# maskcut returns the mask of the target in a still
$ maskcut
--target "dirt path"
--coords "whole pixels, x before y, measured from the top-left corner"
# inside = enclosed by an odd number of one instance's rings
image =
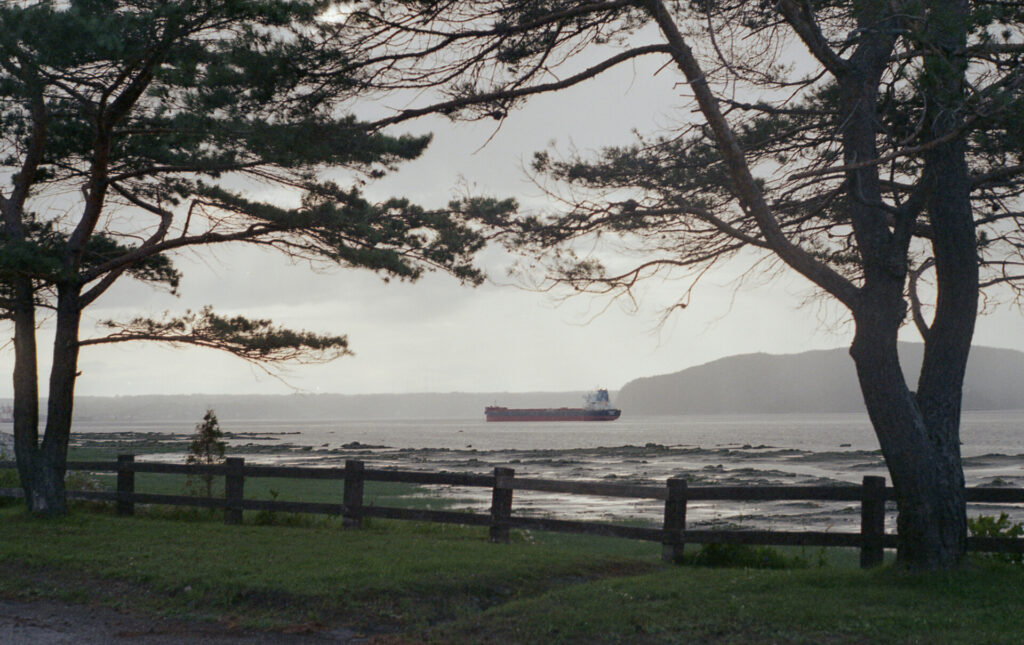
[[[343,628],[305,633],[264,632],[234,629],[227,625],[215,623],[199,623],[144,616],[117,611],[107,607],[71,604],[48,600],[18,601],[0,600],[0,643],[7,645],[93,645],[126,644],[165,645],[184,643],[203,645],[257,644],[311,645],[366,643],[370,641],[353,631]]]

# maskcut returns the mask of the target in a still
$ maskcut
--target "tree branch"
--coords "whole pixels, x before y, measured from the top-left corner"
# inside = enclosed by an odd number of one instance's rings
[[[915,269],[910,271],[908,277],[908,298],[910,301],[913,321],[922,339],[927,342],[929,335],[930,329],[923,315],[922,304],[918,292],[917,284],[921,277],[926,271],[934,266],[934,259],[929,257]]]
[[[100,326],[116,331],[107,336],[80,340],[79,347],[135,341],[165,342],[173,346],[189,345],[225,351],[237,357],[257,364],[292,362],[306,364],[325,363],[350,354],[346,336],[325,336],[306,331],[295,331],[275,326],[271,321],[234,316],[229,318],[216,315],[208,305],[198,312],[188,311],[176,319],[165,314],[162,319],[136,318],[124,324],[109,320],[101,321]]]
[[[846,61],[833,51],[820,29],[815,18],[812,10],[806,0],[801,2],[797,0],[780,0],[777,6],[787,21],[804,43],[812,55],[833,75],[837,77],[844,75],[847,71],[848,66]]]
[[[743,151],[720,109],[702,70],[670,14],[660,0],[646,0],[645,4],[669,43],[673,58],[689,83],[700,109],[713,133],[715,141],[728,167],[742,205],[758,224],[767,244],[790,266],[853,310],[856,304],[856,287],[847,279],[788,240],[780,229],[778,222],[765,201],[761,190],[752,176]]]
[[[508,101],[527,96],[560,90],[592,78],[620,63],[642,56],[654,53],[670,53],[669,47],[663,43],[635,48],[611,57],[581,72],[560,81],[509,90],[499,90],[437,103],[421,108],[402,110],[398,115],[375,121],[371,125],[376,129],[428,114],[438,113],[451,114],[465,107],[490,103],[496,101]],[[494,118],[503,118],[505,114],[497,114]]]

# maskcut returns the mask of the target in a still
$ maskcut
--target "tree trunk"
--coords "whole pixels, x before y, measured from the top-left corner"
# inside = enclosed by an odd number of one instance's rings
[[[78,374],[77,368],[79,351],[78,341],[81,310],[79,299],[79,289],[75,286],[61,285],[58,289],[57,317],[49,387],[46,428],[41,448],[42,464],[39,474],[43,481],[43,491],[54,496],[49,500],[57,513],[66,512],[64,481],[73,414],[74,390]]]
[[[960,450],[960,421],[963,383],[978,307],[978,262],[972,211],[968,198],[969,180],[962,142],[954,142],[928,155],[926,163],[931,166],[937,177],[929,206],[929,216],[934,233],[933,252],[936,262],[937,299],[935,316],[926,336],[924,356],[918,383],[916,402],[926,434],[925,443],[931,449],[930,460],[939,480],[931,484],[945,496],[949,509],[942,519],[949,534],[944,546],[962,556],[966,549],[966,509],[963,492],[964,480]]]
[[[966,0],[937,0],[929,4],[926,34],[929,54],[922,84],[929,96],[927,115],[928,141],[940,141],[925,152],[923,180],[929,188],[927,206],[936,276],[936,299],[934,319],[925,334],[925,352],[914,403],[922,430],[918,456],[927,470],[918,480],[922,490],[906,501],[909,516],[906,520],[901,506],[900,531],[909,533],[900,551],[900,559],[920,568],[952,567],[966,552],[967,525],[959,431],[963,382],[977,314],[979,285],[976,234],[970,198],[971,184],[963,136],[955,136],[963,122],[967,32],[970,10]]]
[[[925,338],[925,349],[916,398],[916,402],[925,432],[924,440],[935,479],[929,483],[936,503],[944,506],[933,520],[942,523],[942,550],[959,558],[966,552],[967,525],[960,443],[960,422],[963,382],[978,309],[979,278],[975,227],[969,198],[970,182],[963,141],[955,140],[930,151],[926,156],[926,171],[934,177],[927,210],[933,233],[932,244],[936,270],[936,302],[934,318]]]
[[[851,218],[864,268],[864,281],[853,314],[857,329],[851,349],[866,406],[892,479],[898,504],[899,562],[912,569],[929,570],[955,567],[966,552],[966,512],[962,466],[959,449],[959,420],[963,378],[977,304],[977,263],[969,199],[970,185],[962,140],[957,138],[931,148],[925,155],[925,171],[922,181],[929,191],[925,203],[934,233],[933,248],[938,286],[935,320],[926,335],[925,357],[916,395],[908,389],[899,361],[896,338],[908,310],[903,297],[907,274],[908,245],[918,211],[909,208],[897,214],[891,229],[878,180],[878,166],[857,163],[876,158],[878,88],[892,53],[891,31],[861,39],[845,74],[838,78],[842,96],[844,160],[851,169],[847,173]],[[928,111],[936,109],[924,142],[947,139],[958,125],[963,69],[951,63],[951,53],[964,44],[964,9],[938,5],[959,4],[961,0],[933,2],[927,15],[930,46],[941,42],[946,53],[929,90]],[[865,3],[857,19],[863,28],[877,29],[882,20],[893,22],[885,3]]]
[[[44,474],[47,470],[38,443],[39,404],[38,389],[38,376],[34,296],[30,278],[16,281],[12,316],[15,328],[15,362],[13,374],[15,451],[20,479],[28,510],[32,512],[47,512],[55,507],[58,514],[63,512],[63,492],[53,491],[53,486],[46,483],[53,479]]]
[[[19,307],[16,317],[15,420],[15,446],[20,476],[28,510],[38,515],[64,515],[67,511],[64,481],[73,409],[74,387],[77,376],[78,334],[80,319],[79,295],[77,288],[61,286],[58,290],[58,301],[54,349],[50,377],[47,422],[42,444],[38,443],[38,396],[34,316],[32,308]]]
[[[875,300],[877,306],[860,311],[856,317],[857,330],[851,349],[866,407],[880,444],[895,490],[899,513],[897,523],[899,539],[897,560],[903,565],[916,570],[935,570],[955,567],[966,553],[966,509],[958,439],[929,425],[918,405],[917,398],[907,387],[897,355],[897,339],[902,301],[895,298],[900,292],[892,292],[887,307],[882,300]],[[947,425],[959,423],[959,404],[955,412],[935,421]]]
[[[30,458],[25,460],[29,470],[28,475],[22,478],[23,489],[26,493],[26,501],[28,510],[35,515],[48,516],[59,516],[67,513],[66,494],[64,482],[65,471],[64,460],[55,463],[51,456],[44,451],[36,449]],[[19,465],[24,460],[19,458]]]

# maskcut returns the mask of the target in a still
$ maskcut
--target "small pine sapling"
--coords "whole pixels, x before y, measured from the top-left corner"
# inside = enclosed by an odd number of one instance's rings
[[[189,446],[189,454],[186,460],[187,464],[211,465],[223,462],[225,453],[226,444],[223,440],[224,434],[219,425],[218,419],[212,409],[208,409],[201,423],[197,424]],[[205,485],[207,497],[213,497],[213,483],[214,475],[210,473],[203,473],[198,476]]]

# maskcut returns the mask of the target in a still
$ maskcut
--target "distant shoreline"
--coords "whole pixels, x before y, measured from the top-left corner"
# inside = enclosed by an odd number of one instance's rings
[[[106,405],[104,414],[93,416],[81,406],[76,407],[74,422],[78,426],[108,424],[117,426],[144,425],[174,425],[191,426],[198,422],[207,408],[213,408],[222,422],[233,424],[280,424],[297,423],[308,424],[355,423],[362,422],[373,423],[388,422],[413,424],[417,422],[432,423],[447,421],[459,423],[484,421],[483,408],[450,414],[420,414],[405,410],[399,416],[384,410],[376,414],[350,414],[346,411],[316,415],[307,410],[304,414],[294,416],[279,408],[270,407],[266,413],[253,414],[250,406],[219,405],[217,399],[208,399],[208,402],[197,406],[188,404],[161,406],[158,411],[133,408],[130,415],[120,416],[117,410]],[[771,411],[741,412],[649,413],[631,411],[626,409],[620,421],[628,421],[640,419],[762,419],[767,423],[777,423],[784,418],[831,417],[849,416],[867,419],[867,411]],[[964,415],[1011,414],[1024,413],[1024,407],[1001,409],[963,409]],[[14,428],[8,423],[6,427],[0,426],[0,436],[11,436]],[[46,417],[40,417],[40,429],[45,425]],[[97,397],[95,402],[103,402]]]
[[[751,354],[728,357],[670,374],[633,379],[617,391],[610,391],[612,406],[623,410],[623,417],[663,415],[835,414],[864,412],[863,399],[847,348],[783,355]],[[355,394],[302,393],[269,395],[249,394],[163,394],[108,396],[78,396],[75,401],[75,421],[104,422],[178,422],[191,419],[198,421],[209,407],[222,419],[315,421],[332,419],[411,420],[482,418],[485,406],[498,405],[516,408],[580,407],[588,390],[550,392],[439,392]],[[965,379],[963,406],[964,411],[1015,411],[1024,407],[1024,352],[978,346],[973,348]],[[924,351],[919,344],[901,343],[899,348],[908,383],[914,384]],[[0,399],[1,406],[11,399]]]

